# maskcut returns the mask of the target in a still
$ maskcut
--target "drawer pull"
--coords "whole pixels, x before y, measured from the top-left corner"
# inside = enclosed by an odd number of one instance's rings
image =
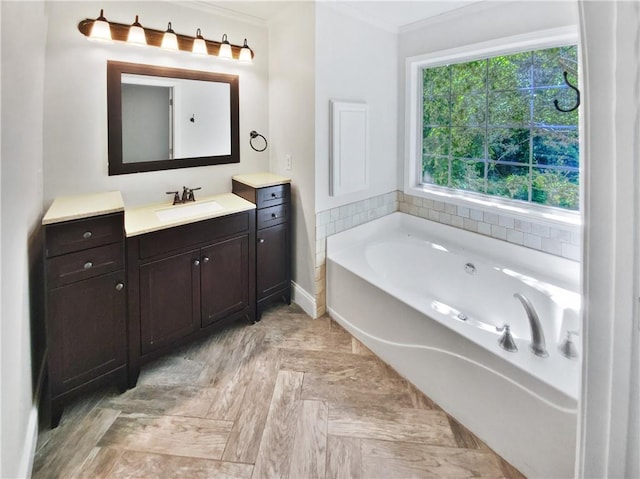
[[[197,267],[198,266],[200,265],[200,262],[197,258],[195,261],[194,259],[193,265]]]
[[[264,238],[260,238],[259,241],[260,245],[261,244],[265,242],[265,239]]]
[[[206,263],[208,263],[210,260],[210,258],[206,256],[203,257],[203,262]]]
[[[115,289],[118,291],[122,291],[124,287],[124,284],[121,282],[120,282],[116,284]]]
[[[93,263],[91,261],[87,261],[84,265],[84,269],[87,270],[93,267]]]
[[[278,218],[278,215],[276,213],[272,213],[271,216],[271,217],[275,219],[276,218]]]
[[[275,193],[271,193],[271,197],[273,198],[277,198],[277,194]]]
[[[83,237],[84,239],[88,239],[92,237],[92,233],[91,231],[87,231],[83,233]]]

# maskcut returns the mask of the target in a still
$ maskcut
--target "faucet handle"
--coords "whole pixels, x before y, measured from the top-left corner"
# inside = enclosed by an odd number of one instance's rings
[[[497,343],[501,346],[500,347],[509,352],[514,352],[518,351],[518,349],[514,339],[511,333],[509,324],[505,324],[501,327],[496,326],[496,332],[503,332],[503,334]]]
[[[185,186],[183,186],[182,202],[193,201],[195,201],[195,196],[193,192],[201,189],[201,187],[191,188],[189,188]]]
[[[173,205],[181,203],[181,200],[178,191],[170,191],[165,193],[169,195],[174,195],[173,201]]]
[[[565,357],[569,359],[576,359],[579,355],[578,350],[576,345],[572,339],[572,335],[578,336],[578,331],[572,330],[566,330],[567,335],[564,341],[560,344],[558,348],[561,354]]]

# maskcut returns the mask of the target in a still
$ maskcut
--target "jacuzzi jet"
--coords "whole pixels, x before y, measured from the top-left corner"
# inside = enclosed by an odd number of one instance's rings
[[[476,268],[474,264],[470,263],[466,263],[464,267],[466,272],[467,273],[471,275],[475,274],[476,272]]]
[[[464,313],[460,312],[459,314],[458,312],[457,318],[463,321],[465,321],[467,320],[467,316]]]

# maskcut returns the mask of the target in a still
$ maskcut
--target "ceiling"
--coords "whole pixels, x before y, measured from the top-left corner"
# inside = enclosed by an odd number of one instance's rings
[[[401,28],[461,7],[480,0],[416,0],[412,1],[402,0],[319,0],[346,12],[359,17],[363,20],[393,31],[397,31]],[[200,0],[189,3],[198,5],[201,7],[214,10],[218,13],[241,17],[245,20],[261,23],[266,23],[290,5],[292,1],[250,0]],[[291,0],[295,1],[314,1],[312,0]]]

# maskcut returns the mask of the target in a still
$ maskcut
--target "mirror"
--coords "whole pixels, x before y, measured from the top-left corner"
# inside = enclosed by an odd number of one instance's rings
[[[107,71],[109,175],[239,162],[239,108],[238,75],[223,74],[109,61],[107,65]]]

